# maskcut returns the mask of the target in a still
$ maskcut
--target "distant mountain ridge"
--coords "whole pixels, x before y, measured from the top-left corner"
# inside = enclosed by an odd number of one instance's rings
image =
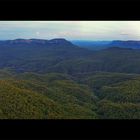
[[[108,45],[111,46],[116,46],[120,47],[127,48],[140,49],[140,41],[136,41],[130,40],[126,41],[116,40],[117,41],[113,41]]]
[[[72,41],[72,43],[81,47],[87,48],[91,50],[98,50],[105,49],[111,47],[116,47],[127,48],[140,49],[140,41],[132,40],[123,41],[121,40],[115,40],[111,41]]]
[[[0,47],[3,46],[8,46],[12,47],[13,46],[17,46],[21,47],[21,46],[25,47],[36,46],[44,46],[48,47],[49,46],[53,46],[57,47],[60,46],[79,47],[87,48],[91,50],[100,50],[112,47],[128,48],[139,49],[140,49],[140,41],[132,40],[124,41],[120,40],[106,41],[83,41],[81,40],[69,41],[63,38],[55,38],[50,40],[42,39],[22,39],[18,38],[20,39],[8,40],[1,40],[0,43]]]
[[[140,49],[133,49],[122,47],[118,47],[118,45],[114,45],[108,46],[108,48],[97,51],[90,50],[85,48],[79,47],[64,39],[41,40],[39,39],[15,39],[17,40],[0,41],[0,67],[1,69],[6,68],[8,68],[20,73],[21,72],[35,72],[39,73],[56,72],[69,74],[86,73],[90,73],[95,71],[114,72],[140,73]],[[119,42],[116,43],[119,44]]]
[[[71,46],[73,45],[74,46],[71,42],[65,39],[61,38],[57,38],[49,40],[41,39],[22,39],[8,40],[0,41],[0,46],[10,46],[8,45],[12,46],[10,45],[14,46],[12,45],[21,46],[21,45],[28,46],[34,45],[38,46],[36,45],[47,46],[52,46],[56,45],[58,46],[60,45]]]

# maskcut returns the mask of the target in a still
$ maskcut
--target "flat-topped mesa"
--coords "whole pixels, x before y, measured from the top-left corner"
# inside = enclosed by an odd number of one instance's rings
[[[69,45],[73,45],[71,42],[63,38],[54,38],[56,39],[52,39],[48,41],[48,43],[53,44],[58,44]]]
[[[5,43],[16,44],[21,44],[19,43],[28,44],[37,43],[44,44],[48,41],[47,40],[39,39],[16,39],[14,40],[9,40],[5,41]]]
[[[64,46],[74,46],[71,42],[65,39],[61,38],[57,38],[49,40],[41,39],[20,39],[10,40],[0,41],[0,45],[8,46],[6,45],[10,46],[8,45],[14,45],[18,46],[18,45],[20,46],[25,45],[29,46],[36,45],[51,46],[61,46],[59,45]]]
[[[12,44],[25,43],[31,43],[33,41],[29,39],[16,39],[14,40],[9,40],[9,43]]]

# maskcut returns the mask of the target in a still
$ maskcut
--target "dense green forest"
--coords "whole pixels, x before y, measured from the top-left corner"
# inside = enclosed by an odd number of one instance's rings
[[[139,119],[140,117],[140,85],[140,75],[136,74],[130,74],[102,72],[97,72],[90,74],[82,75],[71,75],[59,73],[52,73],[40,74],[28,72],[18,74],[4,69],[0,71],[0,118],[3,119]]]
[[[125,48],[114,47],[98,51],[94,51],[78,47],[63,39],[54,39],[49,42],[42,40],[30,40],[31,44],[24,40],[18,40],[6,43],[0,43],[0,115],[0,119],[140,119],[140,50]]]

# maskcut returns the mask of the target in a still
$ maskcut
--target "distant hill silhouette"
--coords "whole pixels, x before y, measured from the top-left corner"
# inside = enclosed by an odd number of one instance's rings
[[[117,40],[119,41],[113,41],[108,45],[111,46],[116,46],[120,47],[127,48],[140,49],[140,41],[132,41],[134,40],[130,41],[132,40],[128,41],[123,41]]]
[[[13,46],[48,46],[63,45],[68,46],[73,45],[72,43],[62,38],[57,38],[55,39],[50,40],[40,39],[20,39],[10,40],[0,41],[0,45],[3,46],[10,46],[8,45]]]
[[[131,40],[125,41],[118,40],[115,40],[111,41],[72,41],[74,44],[79,46],[93,50],[99,50],[111,47],[115,47],[114,46],[116,47],[127,48],[140,49],[140,41]]]

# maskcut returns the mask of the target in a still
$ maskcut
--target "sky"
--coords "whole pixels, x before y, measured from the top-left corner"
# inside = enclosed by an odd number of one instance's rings
[[[0,40],[4,40],[21,38],[28,39],[34,38],[43,39],[47,39],[47,40],[55,38],[64,38],[70,40],[140,40],[140,21],[0,21]]]

